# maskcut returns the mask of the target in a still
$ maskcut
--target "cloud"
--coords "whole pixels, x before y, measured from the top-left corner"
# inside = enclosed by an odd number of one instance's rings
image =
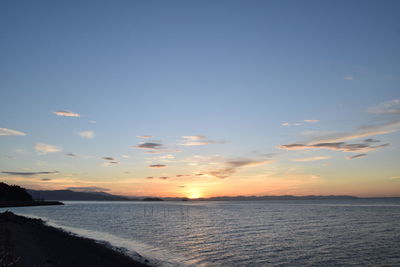
[[[30,172],[18,172],[6,171],[2,171],[1,173],[9,175],[20,176],[27,176],[42,175],[53,174],[57,174],[60,172],[56,171],[48,171]]]
[[[180,145],[183,146],[199,146],[211,144],[220,144],[224,143],[223,141],[209,140],[205,140],[206,136],[198,135],[194,136],[182,136],[183,140],[184,139]]]
[[[154,179],[154,177],[153,176],[150,176],[146,177],[146,179]]]
[[[356,130],[352,132],[338,133],[330,133],[326,134],[324,133],[318,136],[314,137],[310,143],[336,142],[340,142],[372,136],[379,135],[389,134],[400,130],[400,120],[396,121],[392,121],[386,122],[380,124],[370,125],[363,126]]]
[[[176,157],[174,155],[170,154],[162,156],[158,157],[161,159],[173,159]]]
[[[44,181],[50,181],[53,179],[49,178],[42,178],[39,180]]]
[[[331,157],[323,156],[314,156],[316,157],[300,158],[294,159],[291,161],[298,162],[305,162],[316,161],[329,159]]]
[[[78,192],[101,192],[108,191],[111,189],[100,187],[93,186],[90,186],[86,187],[67,187],[66,190],[70,190]]]
[[[177,187],[184,188],[187,186],[181,185]]]
[[[353,77],[351,76],[346,76],[342,78],[345,80],[353,80]]]
[[[125,154],[120,157],[127,159],[129,158],[129,155],[125,155]]]
[[[58,116],[71,117],[80,117],[80,114],[69,111],[60,110],[52,113]]]
[[[148,138],[152,138],[154,136],[150,135],[140,135],[135,137],[139,138],[146,139]]]
[[[152,164],[154,165],[150,165],[147,167],[154,168],[162,168],[167,167],[167,165],[161,164]]]
[[[351,156],[346,157],[347,160],[350,160],[363,157],[367,156],[367,154],[363,153],[361,154],[359,154]]]
[[[61,148],[51,145],[42,143],[39,143],[35,144],[35,150],[40,154],[45,154],[57,152],[61,151]]]
[[[65,155],[72,157],[77,157],[77,155],[73,153],[66,153]]]
[[[87,131],[83,131],[78,133],[81,137],[86,139],[90,139],[94,138],[95,134],[93,131],[89,130]]]
[[[169,178],[170,177],[165,176],[161,176],[160,178],[159,176],[159,179],[165,180]]]
[[[379,140],[375,140],[377,139],[368,138],[370,139],[365,139],[364,142],[371,143],[376,143],[381,141]]]
[[[199,140],[207,138],[205,137],[207,136],[197,135],[195,136],[182,136],[183,139],[190,140],[194,141],[195,140]]]
[[[115,158],[111,157],[102,157],[102,159],[109,161],[115,161]]]
[[[162,144],[158,143],[147,142],[145,143],[141,143],[136,146],[136,148],[143,149],[151,149],[153,150],[160,149],[164,146]]]
[[[226,178],[232,175],[239,169],[243,167],[259,166],[267,163],[274,162],[274,160],[256,160],[246,159],[243,159],[239,160],[234,160],[228,161],[224,163],[225,167],[221,169],[214,170],[206,172],[206,174],[222,179]]]
[[[285,122],[280,125],[287,127],[294,126],[301,126],[305,124],[306,123],[318,123],[319,121],[320,120],[311,119],[307,119],[300,122],[293,122],[295,123]]]
[[[0,128],[0,136],[25,136],[26,134],[22,132],[15,130],[4,128]]]
[[[325,149],[346,152],[355,152],[359,151],[362,152],[366,152],[374,150],[388,146],[390,144],[386,144],[375,146],[369,146],[371,145],[365,143],[359,144],[348,144],[344,142],[337,142],[333,143],[321,143],[306,145],[308,144],[294,144],[282,145],[278,147],[279,149],[290,150],[297,150],[318,149]]]
[[[371,107],[370,106],[367,110],[367,112],[377,114],[400,114],[400,99],[394,99],[392,100],[380,103],[378,105]]]
[[[95,120],[90,120],[87,122],[93,124],[97,123]]]

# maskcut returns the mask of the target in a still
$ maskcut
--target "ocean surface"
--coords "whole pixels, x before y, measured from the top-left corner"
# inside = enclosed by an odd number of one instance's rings
[[[135,256],[134,251],[147,258],[154,264],[162,266],[400,266],[400,199],[357,199],[349,200],[302,201],[298,200],[281,201],[183,202],[65,202],[66,206],[49,206],[10,208],[14,213],[43,218],[49,223],[80,235],[99,240],[106,241],[113,246],[122,248],[131,255]]]

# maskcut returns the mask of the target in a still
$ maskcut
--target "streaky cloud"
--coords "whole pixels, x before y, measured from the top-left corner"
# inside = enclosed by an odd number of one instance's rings
[[[42,143],[39,143],[35,144],[35,150],[40,154],[44,155],[50,153],[58,152],[62,150],[60,147],[55,146],[47,144]]]
[[[25,136],[26,134],[26,133],[19,131],[11,129],[5,128],[0,128],[0,136]]]
[[[194,141],[195,140],[199,140],[207,138],[205,137],[207,136],[200,135],[197,135],[193,136],[182,136],[183,139]]]
[[[291,161],[298,162],[307,162],[316,161],[329,159],[331,157],[323,156],[317,156],[313,157],[301,158],[294,159]]]
[[[72,117],[80,117],[80,114],[69,111],[61,110],[53,112],[53,114],[58,115],[56,116]]]
[[[350,160],[363,157],[367,156],[367,154],[363,153],[361,154],[359,154],[351,156],[346,157],[347,160]]]
[[[140,135],[135,137],[143,139],[146,139],[154,137],[151,135]]]
[[[344,142],[335,142],[333,143],[321,143],[306,145],[308,144],[294,144],[282,145],[278,146],[279,149],[290,150],[297,150],[318,149],[325,149],[346,152],[355,152],[359,151],[366,152],[374,150],[388,146],[390,144],[386,144],[375,146],[371,146],[368,144],[363,143],[361,144],[348,144]]]
[[[209,172],[204,172],[207,174],[213,176],[217,178],[223,179],[227,178],[232,175],[239,169],[243,167],[259,166],[268,163],[275,162],[275,160],[259,160],[245,159],[241,159],[239,160],[233,160],[227,161],[224,163],[225,167],[220,169],[208,171]]]
[[[40,175],[57,174],[60,172],[56,171],[48,171],[30,172],[20,172],[6,171],[2,171],[1,173],[9,175],[18,176],[29,176]]]
[[[153,164],[148,166],[151,168],[163,168],[167,167],[167,165],[161,164]]]
[[[109,161],[115,161],[115,158],[113,157],[102,157],[102,159]]]
[[[146,143],[141,143],[136,146],[136,148],[143,149],[148,149],[155,150],[160,149],[164,146],[163,145],[159,143],[145,142]]]

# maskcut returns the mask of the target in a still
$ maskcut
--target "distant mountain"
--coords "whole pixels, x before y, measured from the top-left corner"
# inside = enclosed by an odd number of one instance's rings
[[[344,195],[339,195],[317,196],[313,195],[305,196],[281,195],[282,196],[236,196],[232,197],[228,196],[215,197],[207,198],[201,198],[196,200],[213,201],[245,201],[266,200],[331,200],[329,199],[336,200],[357,199],[359,199],[357,197]]]
[[[32,190],[28,189],[27,192],[35,199],[49,200],[70,201],[130,201],[135,199],[133,199],[121,196],[113,195],[108,193],[102,192],[78,192],[70,190]]]

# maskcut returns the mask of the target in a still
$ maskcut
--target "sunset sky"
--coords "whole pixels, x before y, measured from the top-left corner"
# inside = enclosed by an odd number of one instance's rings
[[[85,191],[105,191],[116,194],[146,196],[204,197],[230,195],[314,195],[400,196],[400,1],[237,1],[233,0],[163,1],[14,1],[0,1],[0,181],[35,189],[71,189]]]

